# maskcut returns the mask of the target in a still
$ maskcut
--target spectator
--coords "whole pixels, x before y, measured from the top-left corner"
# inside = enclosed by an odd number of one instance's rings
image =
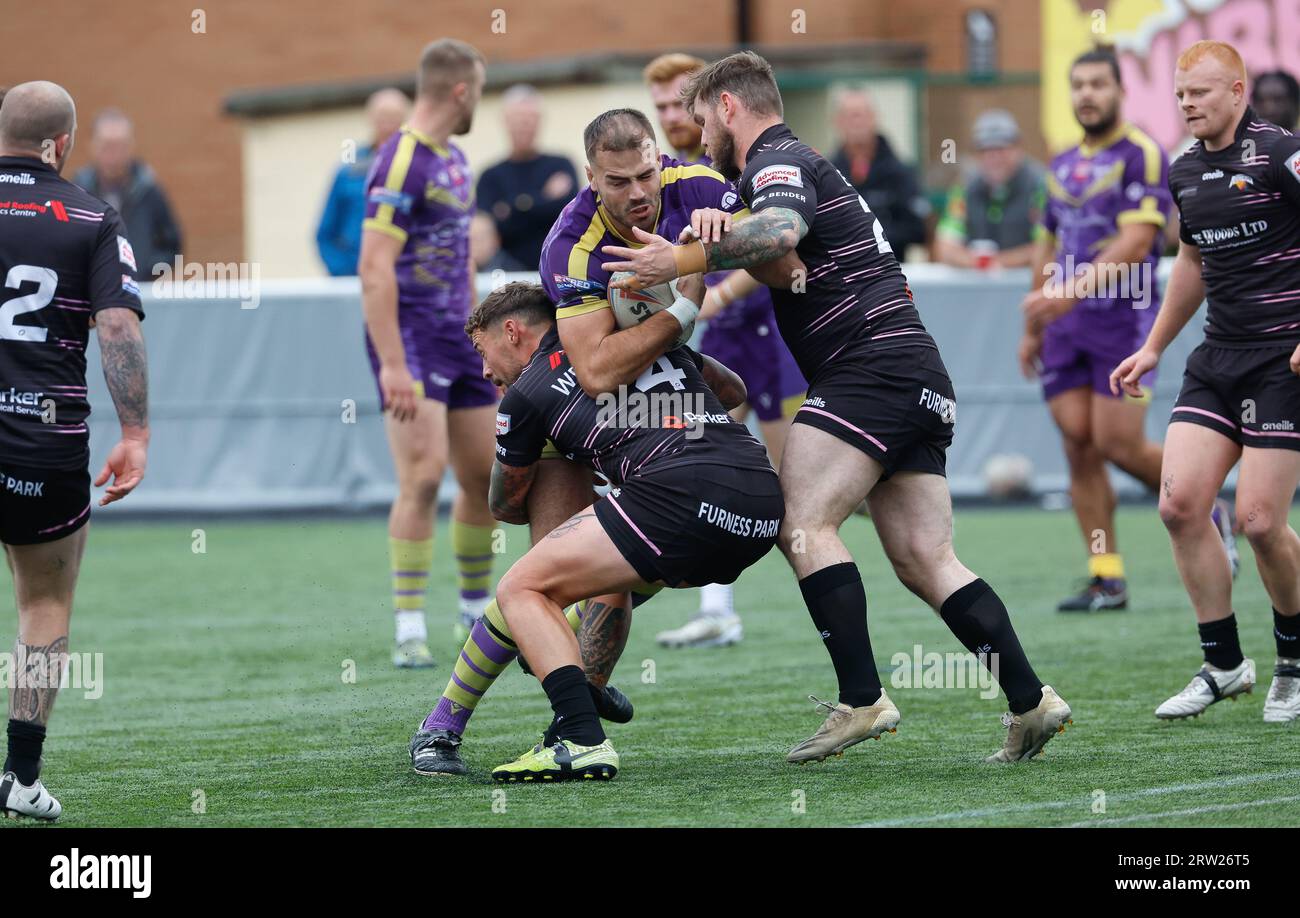
[[[410,114],[410,102],[404,93],[394,88],[377,90],[368,98],[365,110],[371,133],[371,144],[357,151],[356,162],[342,164],[336,171],[316,233],[316,243],[321,258],[331,276],[348,276],[357,274],[362,228],[366,205],[365,196],[365,180],[376,152],[400,127]]]
[[[1045,177],[1042,165],[1027,157],[1020,145],[1020,131],[1015,118],[1006,110],[990,109],[976,119],[973,131],[974,146],[977,151],[977,167],[974,175],[950,189],[944,214],[938,225],[936,253],[941,262],[958,267],[983,267],[993,263],[1006,267],[1022,267],[1031,264],[1034,247],[1034,229],[1041,217],[1045,202]]]
[[[91,163],[76,174],[75,182],[90,193],[111,205],[120,214],[135,253],[138,280],[151,277],[155,265],[172,263],[181,250],[181,232],[164,192],[150,167],[135,157],[133,125],[129,118],[118,109],[105,109],[96,116],[92,125],[91,146]]]
[[[577,176],[571,162],[565,157],[540,153],[536,148],[541,118],[540,95],[532,86],[518,85],[507,90],[503,97],[503,114],[511,149],[508,158],[486,169],[479,178],[476,197],[481,225],[490,219],[497,233],[500,249],[496,259],[497,265],[508,270],[537,270],[542,246],[548,231],[577,190]]]
[[[1276,70],[1259,74],[1255,80],[1251,96],[1251,105],[1262,118],[1289,131],[1295,131],[1300,120],[1300,85],[1292,74],[1282,70]]]
[[[878,133],[876,108],[869,91],[861,87],[837,90],[832,99],[834,127],[841,145],[831,161],[855,187],[879,220],[898,260],[903,261],[908,245],[925,245],[925,221],[931,207],[922,192],[913,170],[898,159],[886,137]]]

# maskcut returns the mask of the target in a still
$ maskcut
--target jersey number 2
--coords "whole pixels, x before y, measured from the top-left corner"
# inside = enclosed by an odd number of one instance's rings
[[[16,289],[25,281],[39,283],[39,288],[33,293],[8,300],[0,308],[0,339],[41,343],[47,340],[48,329],[43,327],[15,325],[14,319],[21,314],[39,311],[52,301],[57,285],[57,274],[53,270],[30,265],[15,265],[7,272],[5,287]]]

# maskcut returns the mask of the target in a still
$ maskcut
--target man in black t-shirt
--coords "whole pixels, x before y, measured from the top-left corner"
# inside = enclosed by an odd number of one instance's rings
[[[554,529],[511,568],[498,584],[496,599],[519,649],[541,681],[555,712],[555,740],[494,771],[495,780],[564,780],[574,778],[613,778],[619,759],[603,732],[580,664],[579,649],[562,611],[567,604],[594,594],[732,582],[774,546],[784,509],[779,482],[761,443],[726,411],[744,399],[744,387],[730,370],[681,346],[657,358],[631,385],[615,395],[593,398],[584,391],[559,341],[552,301],[540,284],[511,283],[495,290],[472,312],[465,329],[484,362],[485,377],[510,387],[498,409],[496,456],[488,499],[495,517],[505,522],[527,522],[527,501],[548,441],[559,454],[604,476],[613,487],[607,495]]]
[[[1203,297],[1208,303],[1205,341],[1188,357],[1183,386],[1171,415],[1161,469],[1160,513],[1170,533],[1176,562],[1197,618],[1205,664],[1185,688],[1155,709],[1161,719],[1195,716],[1223,698],[1250,691],[1256,680],[1255,663],[1242,653],[1231,599],[1232,576],[1208,513],[1230,470],[1240,461],[1236,498],[1238,523],[1251,543],[1261,578],[1272,603],[1277,659],[1263,718],[1268,722],[1292,722],[1300,712],[1300,539],[1287,521],[1300,476],[1300,211],[1300,138],[1258,117],[1245,99],[1246,71],[1239,53],[1225,42],[1200,41],[1189,47],[1178,60],[1174,86],[1186,124],[1196,140],[1170,167],[1169,187],[1180,212],[1180,247],[1159,314],[1142,348],[1122,362],[1111,374],[1111,390],[1136,394],[1140,376],[1155,368],[1163,352],[1198,309]]]
[[[101,487],[112,478],[100,505],[125,497],[143,478],[148,442],[146,353],[139,323],[143,313],[135,277],[137,265],[122,222],[115,210],[59,176],[73,143],[76,122],[74,102],[63,88],[49,82],[31,82],[10,88],[0,109],[0,352],[0,533],[14,576],[20,631],[14,652],[18,684],[10,689],[7,757],[0,780],[0,812],[49,820],[58,818],[62,808],[38,780],[46,726],[67,661],[70,610],[90,512],[90,493],[85,350],[92,324],[97,329],[105,376],[123,431],[94,484]]]
[[[955,417],[955,394],[937,348],[923,324],[881,224],[851,184],[822,156],[798,139],[782,121],[782,102],[771,67],[755,53],[739,51],[698,72],[683,92],[702,130],[707,151],[722,176],[732,178],[751,215],[733,223],[707,211],[693,213],[691,230],[697,239],[677,245],[638,231],[639,249],[605,245],[605,271],[635,271],[634,285],[650,286],[703,269],[753,268],[796,253],[807,273],[788,289],[772,289],[778,328],[809,383],[807,397],[794,419],[782,462],[781,479],[788,509],[779,540],[837,672],[840,697],[815,735],[789,751],[788,762],[818,761],[895,727],[900,714],[881,686],[866,625],[866,599],[860,575],[838,529],[864,498],[898,578],[936,611],[968,650],[979,655],[1003,687],[1011,714],[1004,745],[988,761],[1019,761],[1036,755],[1070,717],[1070,706],[1038,679],[1021,648],[1005,606],[992,588],[958,561],[952,547],[951,501],[944,473]],[[672,323],[655,316],[640,325],[642,338]]]

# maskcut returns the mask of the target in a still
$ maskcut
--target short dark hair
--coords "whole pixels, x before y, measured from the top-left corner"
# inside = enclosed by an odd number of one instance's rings
[[[529,325],[538,324],[552,324],[555,320],[555,306],[541,284],[522,281],[512,281],[495,289],[476,305],[465,322],[464,331],[471,339],[475,332],[483,331],[507,318],[516,317],[525,319]]]
[[[1073,60],[1070,67],[1070,74],[1079,64],[1102,63],[1109,65],[1117,85],[1123,86],[1121,70],[1118,58],[1113,48],[1105,46],[1099,46],[1080,55]]]
[[[449,38],[443,38],[428,44],[421,53],[417,74],[417,94],[441,99],[456,84],[470,81],[476,64],[487,64],[479,49],[465,42]]]
[[[608,110],[599,115],[586,126],[583,137],[586,156],[590,164],[598,151],[623,152],[629,150],[639,150],[648,141],[653,146],[655,142],[655,134],[649,119],[639,110],[628,108]]]
[[[1266,80],[1276,80],[1282,84],[1286,95],[1289,101],[1293,106],[1300,107],[1300,84],[1294,76],[1288,72],[1280,69],[1264,72],[1256,75],[1252,89],[1251,97],[1253,105],[1259,85]]]
[[[682,91],[682,98],[688,110],[693,114],[695,100],[699,98],[709,105],[716,104],[722,92],[726,91],[742,100],[747,108],[755,114],[783,117],[783,103],[771,65],[761,56],[752,51],[740,51],[714,62],[691,76]]]

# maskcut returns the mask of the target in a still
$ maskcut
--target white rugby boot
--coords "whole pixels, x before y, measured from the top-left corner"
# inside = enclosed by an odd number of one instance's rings
[[[5,772],[0,778],[0,810],[7,818],[16,818],[27,817],[50,821],[58,819],[62,811],[61,803],[48,792],[38,778],[32,786],[26,786],[19,782],[14,772]]]
[[[1273,678],[1264,707],[1263,720],[1268,723],[1292,723],[1300,713],[1300,658],[1277,657]]]
[[[1176,719],[1199,716],[1210,706],[1226,698],[1235,699],[1238,695],[1251,693],[1256,681],[1255,662],[1249,658],[1245,658],[1237,667],[1225,670],[1205,664],[1182,691],[1162,703],[1154,712],[1159,719]]]

